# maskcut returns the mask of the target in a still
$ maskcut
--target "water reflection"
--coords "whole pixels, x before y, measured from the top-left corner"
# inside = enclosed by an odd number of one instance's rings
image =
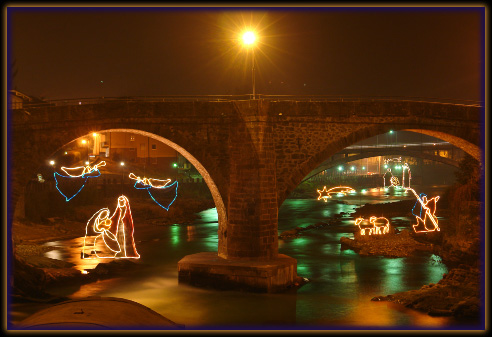
[[[370,301],[371,297],[419,288],[424,284],[438,281],[447,270],[432,254],[426,254],[413,258],[362,257],[350,250],[341,250],[340,241],[341,236],[351,236],[353,231],[353,220],[349,215],[337,226],[326,226],[316,230],[305,231],[300,238],[279,240],[279,252],[297,259],[297,274],[311,281],[293,293],[277,294],[254,294],[230,291],[220,292],[177,284],[177,262],[186,255],[207,251],[217,251],[218,241],[217,213],[214,208],[199,213],[200,218],[191,225],[155,226],[139,231],[138,249],[141,256],[139,262],[148,266],[140,273],[131,272],[121,277],[96,282],[77,287],[58,287],[52,290],[53,294],[68,295],[73,298],[89,296],[112,296],[126,298],[145,305],[172,320],[190,328],[263,327],[289,327],[297,323],[297,327],[325,329],[359,327],[441,327],[451,323],[449,319],[432,317],[391,304]],[[308,199],[286,200],[279,211],[279,231],[329,220],[331,216],[341,212],[352,213],[360,202],[385,202],[398,199],[397,192],[387,195],[380,191],[369,190],[362,194],[344,197],[347,203],[331,202],[326,203]],[[79,270],[94,268],[97,261],[80,259],[80,250],[83,238],[49,243],[58,248],[51,256],[75,263]],[[401,221],[409,221],[402,216]]]

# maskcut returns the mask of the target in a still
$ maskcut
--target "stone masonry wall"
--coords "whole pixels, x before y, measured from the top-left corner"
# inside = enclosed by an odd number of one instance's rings
[[[185,156],[200,170],[212,193],[219,213],[219,235],[218,252],[220,257],[265,259],[276,257],[278,253],[277,230],[278,207],[305,176],[325,160],[342,149],[359,141],[391,130],[410,130],[437,135],[470,153],[481,156],[481,108],[447,104],[415,102],[273,102],[256,100],[250,101],[207,102],[110,102],[99,104],[35,108],[10,111],[10,155],[11,193],[9,197],[11,212],[28,181],[34,177],[39,166],[45,164],[53,153],[69,142],[93,132],[117,129],[149,133],[169,145],[186,152]]]

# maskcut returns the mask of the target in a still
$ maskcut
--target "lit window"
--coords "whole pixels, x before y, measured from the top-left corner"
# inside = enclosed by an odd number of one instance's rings
[[[130,141],[135,141],[135,135],[130,135]]]

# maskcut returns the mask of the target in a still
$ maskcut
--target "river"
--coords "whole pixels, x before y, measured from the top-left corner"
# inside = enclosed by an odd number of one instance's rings
[[[256,294],[234,291],[219,291],[196,288],[178,283],[177,262],[186,255],[208,251],[217,251],[217,211],[213,208],[200,212],[199,217],[192,225],[152,226],[138,228],[138,219],[134,219],[136,244],[141,258],[137,261],[143,268],[122,277],[107,279],[79,286],[58,286],[48,290],[52,294],[74,298],[90,296],[112,296],[133,300],[190,329],[408,329],[422,328],[441,329],[450,328],[458,324],[448,317],[432,317],[393,303],[369,301],[372,297],[420,288],[424,284],[437,283],[448,270],[439,257],[426,252],[410,258],[361,257],[351,250],[340,250],[340,236],[352,237],[354,220],[349,213],[365,203],[389,202],[413,198],[410,194],[390,189],[389,193],[377,189],[369,189],[339,198],[343,203],[331,200],[326,203],[315,199],[286,199],[279,211],[279,233],[285,230],[317,223],[342,212],[346,213],[340,225],[323,227],[302,232],[301,237],[279,240],[279,252],[297,259],[299,276],[309,279],[308,283],[295,291],[281,294]],[[75,263],[80,270],[94,268],[97,261],[79,258],[83,237],[71,240],[48,242],[57,248],[47,253],[46,256]],[[413,218],[400,217],[391,219],[399,229],[410,228]],[[17,305],[16,309],[18,319],[22,318],[22,307]],[[437,187],[433,192],[426,191],[430,196],[444,189]]]

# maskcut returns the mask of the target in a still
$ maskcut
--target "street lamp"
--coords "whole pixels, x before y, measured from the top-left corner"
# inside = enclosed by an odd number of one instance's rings
[[[247,32],[243,33],[242,38],[243,45],[247,46],[245,47],[250,47],[252,52],[252,93],[253,101],[255,98],[255,65],[254,48],[254,44],[256,40],[256,34],[252,31],[245,31]]]

